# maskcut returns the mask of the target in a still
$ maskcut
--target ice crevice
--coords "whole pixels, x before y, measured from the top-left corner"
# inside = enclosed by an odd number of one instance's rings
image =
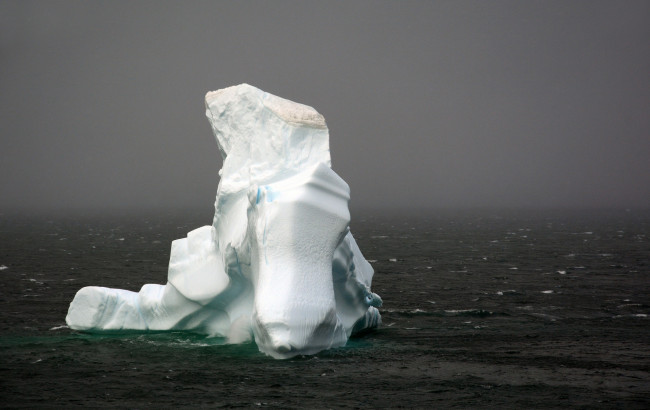
[[[206,113],[223,159],[216,199],[213,223],[189,232],[186,237],[172,242],[167,285],[145,284],[139,292],[93,286],[80,289],[70,305],[66,321],[71,329],[97,333],[107,332],[190,331],[227,338],[228,343],[240,343],[254,340],[261,351],[275,358],[287,358],[343,346],[352,334],[379,326],[381,298],[370,290],[374,270],[362,254],[349,229],[350,215],[348,207],[350,188],[331,168],[328,128],[323,117],[314,108],[278,97],[245,84],[206,93]]]

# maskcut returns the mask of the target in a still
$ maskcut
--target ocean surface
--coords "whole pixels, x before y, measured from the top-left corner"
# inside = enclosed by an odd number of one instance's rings
[[[384,299],[382,328],[350,340],[347,346],[310,356],[279,361],[262,355],[254,344],[226,345],[222,339],[182,333],[99,336],[70,331],[65,325],[66,310],[76,291],[87,284],[136,290],[146,283],[165,283],[171,241],[213,220],[209,212],[187,212],[34,216],[0,215],[0,404],[3,408],[65,407],[184,408],[222,407],[327,408],[560,408],[650,408],[650,211],[526,211],[484,210],[461,212],[353,213],[352,230],[363,252],[375,268],[373,290]]]

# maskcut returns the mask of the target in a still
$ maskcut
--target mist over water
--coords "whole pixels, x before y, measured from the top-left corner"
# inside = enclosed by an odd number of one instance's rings
[[[165,283],[171,241],[211,220],[188,211],[157,214],[22,216],[4,214],[0,221],[0,284],[3,306],[0,316],[0,377],[4,386],[0,394],[4,407],[66,405],[147,407],[156,406],[239,406],[296,407],[385,406],[387,402],[408,407],[471,407],[494,406],[504,408],[573,406],[643,408],[650,404],[650,345],[650,284],[648,280],[650,213],[629,211],[570,212],[508,211],[495,210],[395,216],[367,211],[352,220],[352,229],[363,252],[376,270],[372,288],[384,299],[382,328],[351,340],[344,348],[280,362],[262,355],[254,344],[225,345],[223,339],[180,333],[99,336],[73,332],[65,326],[64,317],[75,292],[83,286],[94,285],[138,290],[144,283]]]
[[[400,2],[360,0],[350,2],[258,1],[217,2],[196,0],[187,5],[172,1],[102,2],[0,1],[0,137],[3,141],[0,168],[0,209],[49,209],[197,207],[213,204],[221,164],[218,149],[204,115],[205,92],[245,82],[284,98],[315,107],[327,119],[334,170],[351,186],[353,206],[387,208],[410,207],[650,207],[650,80],[650,51],[650,4],[646,1],[506,1]]]

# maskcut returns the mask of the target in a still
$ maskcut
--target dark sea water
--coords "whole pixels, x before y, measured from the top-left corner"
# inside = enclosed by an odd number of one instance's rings
[[[185,213],[31,217],[0,214],[0,404],[3,408],[64,407],[186,408],[219,407],[330,408],[346,407],[467,408],[650,408],[650,212],[623,211],[591,212],[542,212],[476,211],[394,215],[373,213],[353,214],[352,232],[376,271],[372,289],[383,297],[383,328],[350,340],[347,346],[312,356],[280,361],[261,355],[254,344],[225,345],[223,340],[184,333],[96,336],[71,331],[64,324],[68,305],[78,289],[89,284],[138,290],[144,283],[165,283],[171,240],[184,237],[188,231],[211,222],[211,214]]]

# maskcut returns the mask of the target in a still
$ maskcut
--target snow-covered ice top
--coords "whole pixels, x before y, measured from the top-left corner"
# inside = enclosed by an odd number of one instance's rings
[[[72,329],[97,332],[184,330],[224,337],[231,343],[241,343],[254,339],[261,351],[276,358],[286,358],[344,345],[352,333],[379,325],[381,298],[370,291],[373,269],[364,258],[349,230],[349,186],[330,168],[329,135],[324,118],[313,108],[272,95],[246,84],[206,93],[206,111],[224,161],[216,200],[213,224],[189,232],[186,238],[172,241],[167,285],[144,285],[139,293],[118,289],[87,287],[78,292],[70,306],[66,321]]]

